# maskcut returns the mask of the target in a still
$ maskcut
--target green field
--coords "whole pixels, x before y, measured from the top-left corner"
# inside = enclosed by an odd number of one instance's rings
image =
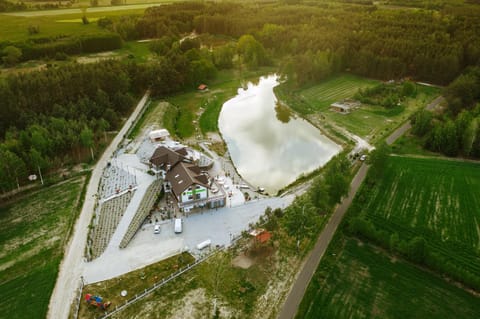
[[[373,247],[353,239],[339,236],[334,239],[308,287],[297,314],[296,318],[314,319],[325,318],[438,318],[480,318],[480,299],[446,282],[442,279],[410,264],[396,259]]]
[[[358,219],[352,219],[352,231],[372,240],[393,251],[398,252],[440,273],[446,274],[453,279],[476,289],[480,288],[480,164],[460,161],[444,160],[433,158],[413,158],[393,156],[387,159],[387,165],[380,180],[374,184],[368,183],[364,185],[354,200],[350,209],[350,213],[369,224],[358,228]],[[422,252],[415,257],[413,247],[408,245],[414,238],[425,240]]]
[[[63,249],[79,211],[80,196],[86,177],[77,177],[62,183],[42,189],[17,200],[13,203],[0,207],[0,309],[1,317],[8,318],[45,318],[51,293],[54,287],[60,262],[63,256]]]
[[[79,11],[78,13],[73,13],[54,16],[45,16],[23,17],[4,15],[0,15],[0,27],[1,41],[23,41],[32,38],[39,38],[63,35],[81,35],[94,33],[105,32],[102,28],[98,27],[97,23],[93,21],[101,17],[135,14],[142,14],[145,9],[132,9],[134,10],[90,13],[87,11],[86,17],[93,20],[90,24],[84,25],[80,20],[83,14]],[[37,35],[30,36],[28,32],[28,27],[32,25],[39,27],[40,31]],[[71,22],[61,22],[63,21],[73,21]]]
[[[397,154],[429,156],[439,156],[439,154],[428,150],[423,147],[424,143],[423,139],[413,135],[410,131],[395,141],[395,142],[392,146],[392,153]]]
[[[374,143],[386,136],[398,126],[402,123],[407,120],[410,115],[420,108],[425,106],[439,94],[439,89],[425,86],[417,85],[417,96],[414,98],[408,98],[399,106],[389,109],[375,105],[363,105],[358,109],[354,110],[349,114],[341,114],[329,110],[330,105],[335,102],[348,98],[352,98],[358,90],[374,86],[380,82],[376,80],[363,78],[348,74],[343,74],[331,78],[316,85],[287,93],[283,88],[276,90],[278,96],[297,112],[305,114],[310,120],[320,126],[325,126],[325,123],[332,123],[345,129],[354,134],[367,139]]]
[[[363,206],[363,210],[379,227],[393,230],[398,229],[405,229],[407,237],[412,232],[424,235],[438,242],[453,242],[460,243],[474,251],[480,254],[480,164],[445,160],[399,157],[390,157],[383,177],[371,193],[369,198]]]
[[[316,111],[326,111],[332,103],[347,98],[351,98],[358,90],[373,86],[381,82],[370,79],[363,78],[348,74],[335,76],[318,84],[305,89],[300,90],[297,94],[307,101]]]

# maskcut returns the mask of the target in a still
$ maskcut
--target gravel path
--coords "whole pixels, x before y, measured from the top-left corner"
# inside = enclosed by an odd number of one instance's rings
[[[73,235],[66,248],[64,257],[60,266],[58,277],[50,300],[47,318],[55,319],[68,318],[70,307],[75,297],[75,291],[78,287],[85,263],[84,256],[84,251],[88,233],[88,226],[91,220],[94,210],[95,198],[102,173],[104,168],[114,152],[122,141],[124,136],[143,108],[149,96],[149,92],[147,92],[140,101],[122,128],[105,151],[95,166],[90,179],[81,213],[75,225]]]

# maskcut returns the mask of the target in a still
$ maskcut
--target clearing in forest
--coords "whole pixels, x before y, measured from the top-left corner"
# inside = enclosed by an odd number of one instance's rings
[[[363,104],[357,109],[348,114],[342,114],[330,110],[330,104],[347,99],[354,99],[355,95],[360,89],[364,90],[379,85],[380,81],[356,76],[349,74],[341,74],[330,78],[317,84],[291,92],[281,85],[276,91],[277,96],[294,110],[304,115],[317,126],[324,127],[333,124],[343,128],[354,134],[366,139],[371,142],[375,142],[386,136],[402,123],[406,121],[411,114],[425,106],[439,94],[439,89],[421,85],[415,85],[416,91],[415,96],[405,98],[400,104],[389,108],[378,105]]]

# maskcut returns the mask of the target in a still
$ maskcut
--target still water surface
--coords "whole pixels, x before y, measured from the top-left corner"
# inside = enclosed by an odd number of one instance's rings
[[[273,91],[274,87],[279,84],[277,76],[273,75],[260,78],[258,84],[248,83],[247,89],[239,88],[237,96],[228,101],[223,106],[219,118],[219,128],[227,145],[231,158],[239,173],[243,178],[255,187],[263,187],[271,194],[292,182],[303,173],[307,173],[323,165],[341,150],[339,146],[325,136],[317,129],[305,120],[292,116],[287,108],[278,103]]]

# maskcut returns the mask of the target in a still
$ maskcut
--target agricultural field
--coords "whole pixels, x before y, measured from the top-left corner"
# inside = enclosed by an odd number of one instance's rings
[[[75,220],[81,207],[83,192],[86,176],[79,176],[22,196],[12,203],[0,205],[0,312],[4,318],[45,318],[51,293],[54,287],[60,262],[63,256],[63,249],[69,237]]]
[[[475,289],[480,288],[480,164],[462,161],[432,158],[414,158],[391,156],[387,160],[381,179],[374,184],[368,183],[361,188],[350,208],[352,214],[364,221],[362,226],[358,223],[358,219],[352,219],[352,232],[370,238],[384,247],[404,255],[415,261],[426,265],[433,270],[447,275],[455,280]],[[415,250],[415,240],[421,245],[420,249]]]
[[[383,251],[357,240],[343,236],[339,233],[331,244],[312,279],[300,306],[296,318],[399,318],[452,318],[452,314],[457,318],[478,318],[480,314],[480,298],[448,283],[441,278],[435,275],[387,254]]]
[[[125,11],[112,11],[95,13],[87,11],[86,16],[92,22],[84,25],[81,20],[83,13],[77,8],[78,13],[65,14],[54,16],[38,16],[26,17],[12,16],[4,14],[0,14],[1,23],[0,24],[1,41],[23,41],[31,38],[50,37],[62,35],[76,35],[76,36],[88,34],[105,32],[104,29],[100,28],[95,21],[102,17],[136,14],[142,14],[146,8],[140,9],[133,9]],[[28,26],[39,26],[39,33],[32,36],[28,34]]]
[[[406,229],[405,236],[410,236],[410,232],[417,233],[441,242],[449,241],[461,243],[480,255],[480,235],[479,231],[480,213],[480,164],[446,160],[399,157],[389,157],[387,167],[381,180],[371,193],[369,198],[363,207],[363,211],[380,227],[387,227],[392,230],[399,229]]]

